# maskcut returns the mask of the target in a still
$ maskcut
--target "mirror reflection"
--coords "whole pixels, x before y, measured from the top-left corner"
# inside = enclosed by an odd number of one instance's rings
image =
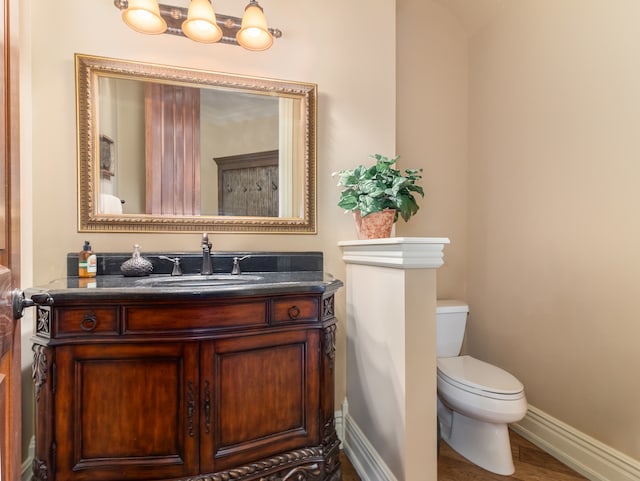
[[[76,66],[79,115],[78,130],[80,189],[80,230],[134,231],[139,230],[220,230],[242,232],[315,232],[315,85],[245,77],[76,55]]]

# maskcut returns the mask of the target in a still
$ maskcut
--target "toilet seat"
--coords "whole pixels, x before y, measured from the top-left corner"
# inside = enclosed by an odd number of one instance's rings
[[[437,363],[437,374],[444,381],[464,391],[481,396],[501,400],[514,400],[524,397],[524,388],[522,384],[516,377],[500,368],[469,356],[458,356],[447,358],[438,358]]]

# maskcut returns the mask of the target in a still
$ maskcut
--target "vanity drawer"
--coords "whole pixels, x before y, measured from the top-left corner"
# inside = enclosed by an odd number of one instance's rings
[[[112,307],[97,308],[89,307],[84,307],[82,308],[70,308],[60,309],[55,311],[54,336],[59,338],[64,337],[77,336],[118,335],[118,307]]]
[[[130,306],[125,308],[124,333],[129,334],[148,332],[168,331],[175,332],[182,331],[216,329],[238,327],[267,326],[267,300],[262,300],[241,302],[216,304],[203,306],[194,305],[176,306]]]
[[[310,297],[288,297],[273,300],[271,316],[273,323],[289,322],[294,321],[318,321],[318,299]]]

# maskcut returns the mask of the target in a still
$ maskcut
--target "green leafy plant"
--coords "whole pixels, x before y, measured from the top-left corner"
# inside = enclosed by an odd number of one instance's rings
[[[348,211],[359,211],[363,217],[386,209],[395,209],[394,223],[398,220],[399,215],[406,221],[420,209],[415,198],[416,193],[424,198],[424,192],[422,187],[416,184],[421,178],[422,169],[406,169],[403,174],[400,170],[393,168],[400,156],[389,158],[379,154],[369,155],[370,159],[375,160],[375,165],[369,167],[361,165],[353,169],[346,169],[335,173],[339,178],[338,186],[345,187],[340,196],[338,206]]]

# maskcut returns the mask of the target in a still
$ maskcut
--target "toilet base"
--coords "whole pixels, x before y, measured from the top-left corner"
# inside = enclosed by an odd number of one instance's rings
[[[480,467],[494,473],[507,476],[514,473],[514,469],[507,423],[498,424],[485,422],[470,418],[454,411],[450,420],[451,424],[450,429],[442,429],[442,438],[451,448],[470,461]]]

